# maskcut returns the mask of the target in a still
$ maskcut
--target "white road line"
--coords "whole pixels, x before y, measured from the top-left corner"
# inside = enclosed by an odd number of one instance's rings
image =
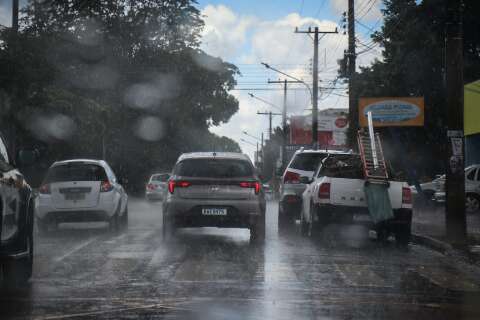
[[[56,263],[60,262],[64,259],[78,251],[87,246],[91,243],[95,241],[99,237],[95,237],[74,247],[63,255],[54,259],[54,260]]]

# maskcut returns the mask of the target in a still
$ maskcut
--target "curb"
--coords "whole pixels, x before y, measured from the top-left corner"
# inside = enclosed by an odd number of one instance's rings
[[[451,245],[447,243],[424,235],[416,234],[412,234],[411,239],[412,243],[426,247],[441,254],[450,256],[454,256],[458,258],[463,260],[469,264],[480,266],[480,254],[476,253],[466,250],[460,250],[455,248]]]
[[[441,253],[444,254],[450,253],[454,251],[453,247],[449,244],[444,242],[427,236],[416,234],[412,234],[411,237],[412,242],[429,248],[433,250]]]

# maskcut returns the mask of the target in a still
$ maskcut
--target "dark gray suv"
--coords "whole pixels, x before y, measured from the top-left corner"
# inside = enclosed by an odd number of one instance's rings
[[[201,153],[188,153],[180,156],[173,170],[172,175],[168,182],[168,193],[163,205],[163,234],[165,238],[171,236],[177,228],[186,227],[215,227],[238,228],[250,228],[251,239],[263,240],[265,236],[265,212],[266,204],[261,182],[252,163],[246,155],[238,153],[203,152]]]

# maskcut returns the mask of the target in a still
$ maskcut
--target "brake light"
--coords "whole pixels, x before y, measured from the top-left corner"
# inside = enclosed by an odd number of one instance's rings
[[[108,181],[102,181],[100,187],[100,192],[108,192],[112,190],[113,190],[113,185]]]
[[[175,188],[179,187],[182,188],[186,188],[190,186],[191,184],[190,182],[186,181],[178,181],[170,180],[168,183],[168,189],[171,194],[175,193],[174,192]]]
[[[402,190],[402,203],[405,204],[412,204],[412,196],[411,189],[407,187],[403,187]]]
[[[51,194],[51,192],[50,185],[48,184],[44,184],[39,187],[39,193],[42,194]]]
[[[320,199],[330,199],[330,183],[322,183],[319,188],[318,193],[319,200]]]
[[[149,183],[148,185],[147,183],[147,189],[150,190],[155,190],[157,186],[154,184]]]
[[[286,184],[296,184],[300,183],[300,175],[296,173],[290,171],[286,171],[284,175],[284,180],[282,181]]]
[[[257,181],[253,182],[240,182],[240,187],[245,188],[254,188],[255,190],[255,194],[258,194],[260,191],[260,187],[261,187],[259,182]]]

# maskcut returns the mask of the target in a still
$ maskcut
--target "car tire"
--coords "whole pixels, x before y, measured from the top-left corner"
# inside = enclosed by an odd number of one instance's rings
[[[47,234],[49,230],[49,226],[47,222],[43,221],[40,219],[36,219],[37,228],[38,232],[38,234],[42,235],[46,235]]]
[[[300,218],[300,234],[303,236],[308,236],[309,225],[307,221],[305,219],[303,213],[301,213]]]
[[[128,226],[128,204],[127,204],[125,209],[124,212],[120,218],[120,222],[121,226],[122,229],[126,229]]]
[[[171,219],[168,214],[163,214],[163,215],[162,236],[164,240],[168,240],[172,238],[174,236],[176,229],[175,231],[175,227],[171,220]]]
[[[465,205],[465,209],[467,213],[474,213],[480,211],[480,196],[477,195],[472,193],[467,193],[466,196]]]
[[[29,279],[31,278],[33,269],[33,235],[30,230],[26,240],[26,248],[25,248],[28,252],[28,256],[23,258],[5,263],[3,267],[3,273],[4,277],[5,285],[10,288],[15,288],[20,287],[26,285]]]
[[[109,228],[111,232],[118,232],[120,229],[120,220],[118,212],[119,209],[117,209],[116,213],[110,218],[109,223]]]
[[[265,225],[265,216],[263,215],[256,223],[256,224],[251,227],[250,230],[250,235],[251,239],[257,242],[263,242],[265,239],[266,226]]]
[[[397,245],[405,247],[406,245],[407,247],[410,242],[411,238],[411,225],[409,224],[399,224],[396,226],[395,237],[395,238]]]

